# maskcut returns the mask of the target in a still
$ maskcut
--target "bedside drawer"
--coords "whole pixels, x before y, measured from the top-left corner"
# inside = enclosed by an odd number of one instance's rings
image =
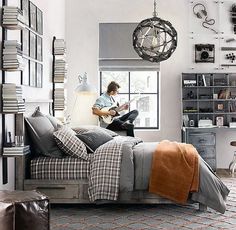
[[[58,199],[63,198],[67,199],[72,198],[79,198],[79,186],[77,185],[70,185],[64,184],[66,185],[60,184],[62,185],[50,184],[40,185],[32,184],[28,184],[23,188],[26,190],[36,190],[40,192],[41,192],[49,197],[49,199]]]
[[[191,133],[190,132],[189,137],[188,143],[190,143],[194,145],[196,148],[196,146],[207,145],[215,145],[215,134],[213,133]]]
[[[207,147],[201,147],[197,146],[196,148],[199,154],[202,158],[216,158],[216,156],[215,147],[209,147],[211,146]]]

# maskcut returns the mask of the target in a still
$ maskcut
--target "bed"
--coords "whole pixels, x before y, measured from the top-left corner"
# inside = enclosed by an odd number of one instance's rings
[[[114,132],[98,127],[87,128],[83,127],[78,127],[72,131],[69,127],[64,127],[56,121],[53,117],[42,114],[38,109],[32,116],[25,118],[31,149],[31,154],[25,155],[20,161],[22,170],[24,171],[23,175],[16,175],[16,181],[20,181],[18,189],[29,190],[37,190],[49,196],[51,203],[147,203],[173,203],[173,201],[148,192],[148,188],[153,154],[159,143],[155,142],[143,142],[138,138],[120,136]],[[226,200],[229,190],[200,157],[199,160],[199,168],[200,172],[199,185],[199,191],[190,193],[188,199],[188,203],[198,202],[200,210],[206,210],[207,205],[208,206],[222,213],[226,211]],[[102,178],[102,185],[101,189],[97,189],[97,185],[93,187],[90,185],[99,178],[97,172],[102,169],[97,164],[96,156],[101,161],[100,157],[105,154],[110,157],[107,164],[102,165],[104,171],[110,167],[107,177]],[[75,137],[84,143],[83,147],[76,144]],[[112,185],[107,182],[115,178]],[[96,136],[91,139],[91,133]],[[83,142],[86,138],[91,141]],[[71,135],[73,139],[67,139]],[[113,162],[120,162],[118,165]]]

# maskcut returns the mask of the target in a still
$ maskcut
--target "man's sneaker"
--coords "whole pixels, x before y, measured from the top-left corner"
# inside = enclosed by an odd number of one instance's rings
[[[128,120],[126,121],[121,125],[123,127],[121,128],[128,129],[134,128],[134,124],[132,123]]]

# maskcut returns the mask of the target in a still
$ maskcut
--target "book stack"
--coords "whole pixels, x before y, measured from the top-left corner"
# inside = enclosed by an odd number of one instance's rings
[[[3,84],[2,87],[2,107],[3,113],[20,113],[25,112],[25,105],[24,101],[22,97],[22,90],[21,86],[16,86],[15,84],[9,83],[7,84]]]
[[[65,108],[65,104],[64,89],[62,88],[56,88],[54,91],[54,110],[64,110]]]
[[[3,54],[3,69],[12,70],[23,70],[24,68],[24,62],[22,56],[21,44],[16,40],[6,40],[4,41]]]
[[[24,146],[20,146],[12,147],[3,147],[3,155],[11,156],[12,154],[12,156],[17,155],[25,155],[30,153],[30,146],[28,145]]]
[[[15,29],[24,27],[23,22],[24,24],[24,19],[22,10],[17,7],[11,6],[3,6],[2,26],[6,27],[10,29]]]
[[[63,39],[55,39],[54,42],[54,55],[65,55],[66,51],[66,47],[65,40]]]
[[[57,83],[64,83],[65,77],[66,79],[67,71],[67,64],[64,58],[58,58],[58,56],[56,56],[54,66],[54,82]]]

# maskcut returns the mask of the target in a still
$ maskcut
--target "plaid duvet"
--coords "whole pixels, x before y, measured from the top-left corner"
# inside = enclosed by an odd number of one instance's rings
[[[105,144],[101,146],[95,151],[94,156],[91,160],[90,171],[89,183],[89,187],[88,192],[90,201],[94,201],[100,199],[113,200],[117,200],[118,197],[119,187],[120,170],[122,149],[122,143],[118,143],[110,141]]]
[[[142,141],[141,139],[132,137],[120,137],[120,136],[108,142],[99,147],[95,152],[93,158],[91,158],[88,193],[90,201],[101,200],[114,200],[114,201],[118,199],[119,192],[120,172],[122,155],[122,151],[124,144],[130,144],[134,145]]]
[[[62,180],[84,179],[87,179],[89,174],[89,166],[90,162],[82,159],[73,157],[60,158],[38,157],[40,158],[36,158],[31,161],[31,178],[34,179],[41,179]]]

